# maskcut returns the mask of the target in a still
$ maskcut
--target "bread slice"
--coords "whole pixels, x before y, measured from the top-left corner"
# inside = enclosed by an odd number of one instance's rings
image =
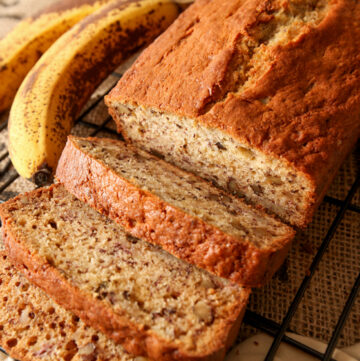
[[[263,212],[247,205],[242,201],[218,189],[195,175],[183,171],[145,152],[119,141],[109,139],[83,138],[69,137],[68,141],[58,165],[56,176],[69,192],[120,224],[134,236],[159,245],[172,254],[217,275],[249,287],[262,285],[269,279],[282,263],[290,246],[294,233],[292,229]]]
[[[212,181],[216,184],[269,209],[291,224],[303,227],[311,220],[315,208],[319,204],[342,161],[353,147],[360,135],[360,59],[358,55],[360,46],[360,2],[351,0],[252,0],[198,0],[173,23],[171,27],[146,49],[106,98],[109,109],[124,137],[143,149],[162,154],[166,160]]]
[[[84,324],[78,317],[62,308],[38,288],[27,281],[25,277],[21,275],[9,261],[5,253],[0,250],[0,345],[9,355],[22,361],[41,361],[45,360],[58,361],[103,361],[107,360],[116,361],[146,361],[145,358],[132,356],[125,351],[122,346],[116,344],[101,333]]]
[[[123,228],[99,213],[67,192],[62,185],[58,184],[21,195],[1,205],[0,212],[3,223],[3,239],[9,258],[29,280],[40,287],[59,304],[73,312],[86,323],[101,331],[134,355],[146,356],[154,360],[223,360],[226,351],[236,336],[245,308],[250,291],[226,280],[217,277],[175,258],[157,247],[126,234]]]

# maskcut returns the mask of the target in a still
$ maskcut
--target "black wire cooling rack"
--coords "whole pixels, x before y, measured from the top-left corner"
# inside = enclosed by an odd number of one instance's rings
[[[244,323],[268,334],[275,337],[264,361],[273,361],[281,342],[289,344],[318,359],[323,361],[334,360],[332,356],[346,321],[349,316],[359,291],[360,285],[360,272],[358,275],[340,315],[338,319],[330,340],[324,353],[318,351],[284,334],[290,330],[289,326],[298,308],[309,285],[311,280],[317,271],[318,266],[322,259],[347,211],[352,211],[360,214],[360,207],[352,203],[353,198],[360,186],[360,174],[356,174],[356,178],[346,196],[343,200],[334,197],[326,196],[324,201],[339,208],[336,215],[332,221],[313,259],[309,269],[302,281],[281,323],[276,322],[247,309],[244,319]],[[74,127],[78,125],[89,129],[85,136],[95,136],[104,134],[109,136],[116,137],[121,139],[112,125],[112,119],[108,116],[98,124],[88,121],[87,116],[102,104],[103,98],[113,87],[116,82],[123,75],[118,72],[114,72],[111,76],[114,80],[109,87],[91,101],[90,101],[82,114],[75,122]],[[1,183],[0,192],[1,202],[6,200],[11,196],[15,195],[10,192],[10,196],[5,194],[8,187],[20,177],[12,167],[6,151],[0,158],[0,162],[5,162],[5,166],[0,171],[0,182],[6,176],[6,180]],[[46,181],[46,177],[37,177],[37,186],[41,186]],[[0,125],[0,133],[7,128],[7,120]]]

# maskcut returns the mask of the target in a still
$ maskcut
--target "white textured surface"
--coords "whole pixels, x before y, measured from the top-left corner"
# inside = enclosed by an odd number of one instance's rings
[[[15,26],[23,17],[28,16],[37,12],[44,7],[50,5],[58,0],[0,0],[0,39]]]
[[[4,353],[0,351],[0,361],[13,361],[15,360],[9,357]]]
[[[244,341],[233,349],[226,359],[226,361],[263,361],[270,347],[274,337],[264,334],[258,334]],[[314,361],[318,359],[307,354],[306,353],[284,343],[282,343],[276,356],[274,361]],[[326,349],[326,344],[316,340],[306,337],[288,333],[287,336],[288,336],[320,352],[324,353]],[[332,357],[338,361],[360,361],[360,353],[352,353],[353,356],[341,350],[336,349]],[[356,349],[359,351],[359,344]],[[354,351],[355,347],[351,349]]]

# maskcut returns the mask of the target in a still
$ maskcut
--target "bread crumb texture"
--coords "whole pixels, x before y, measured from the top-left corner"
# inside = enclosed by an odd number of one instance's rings
[[[38,288],[28,282],[26,278],[21,275],[9,261],[5,253],[0,250],[0,345],[13,357],[23,361],[38,361],[42,360],[65,361],[147,361],[138,357],[131,356],[123,348],[107,338],[102,334],[85,325],[78,317],[60,307]]]
[[[227,278],[243,286],[252,287],[264,284],[280,266],[285,257],[295,232],[260,209],[255,209],[236,197],[224,192],[197,176],[181,170],[150,154],[123,142],[109,139],[85,138],[69,137],[57,168],[56,176],[69,192],[118,223],[134,236],[158,245],[175,256],[221,277]]]
[[[137,325],[137,332],[143,335],[150,335],[164,344],[180,350],[184,354],[208,354],[226,344],[229,330],[245,306],[249,291],[179,260],[155,246],[126,234],[121,227],[97,212],[65,191],[61,184],[19,196],[1,206],[5,234],[4,239],[8,251],[12,245],[7,243],[15,242],[21,246],[31,258],[31,262],[27,264],[30,273],[39,270],[56,269],[70,285],[95,303],[108,314],[112,314],[129,324]],[[74,296],[70,295],[66,298],[61,295],[57,295],[70,306]],[[85,309],[80,311],[93,320],[92,310]],[[112,329],[110,333],[113,337],[117,330]],[[101,324],[105,320],[96,320]],[[29,264],[33,261],[36,265]]]
[[[283,237],[289,233],[289,228],[265,213],[247,205],[240,200],[218,189],[200,178],[175,167],[148,153],[119,141],[98,138],[90,139],[71,137],[70,141],[77,145],[81,151],[105,165],[107,170],[110,169],[142,190],[152,193],[169,204],[184,211],[184,212],[202,220],[239,239],[245,238],[260,248],[268,246],[279,237]]]
[[[357,20],[360,16],[360,3],[352,0],[263,0],[245,1],[199,0],[179,17],[172,26],[153,43],[137,60],[106,99],[111,113],[125,137],[144,149],[162,154],[165,159],[197,174],[257,204],[261,204],[292,224],[304,226],[310,221],[315,208],[324,194],[335,172],[360,135],[360,59],[358,52],[360,45],[360,24]]]

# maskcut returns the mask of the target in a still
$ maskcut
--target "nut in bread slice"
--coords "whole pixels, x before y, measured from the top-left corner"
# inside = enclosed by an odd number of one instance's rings
[[[83,138],[70,137],[58,165],[56,176],[69,192],[119,223],[135,237],[140,237],[159,245],[172,254],[222,277],[228,278],[244,286],[252,287],[264,284],[280,266],[286,255],[295,232],[289,227],[260,210],[247,205],[241,200],[220,190],[208,182],[190,173],[183,171],[148,153],[123,142],[109,139]]]
[[[146,359],[138,358],[127,353],[121,345],[117,345],[101,333],[86,325],[76,316],[58,305],[41,290],[32,284],[24,277],[16,269],[9,261],[5,252],[0,250],[0,346],[4,348],[10,356],[23,361],[41,361],[45,360],[58,361],[102,361],[106,360],[119,361],[146,361]]]
[[[250,291],[226,280],[212,275],[180,260],[153,245],[129,235],[118,225],[68,193],[60,183],[49,188],[40,189],[19,196],[1,205],[0,212],[3,223],[3,240],[9,258],[26,277],[41,288],[58,303],[74,313],[86,323],[101,331],[118,343],[122,343],[127,352],[157,360],[222,360],[227,349],[234,340],[242,318]]]

